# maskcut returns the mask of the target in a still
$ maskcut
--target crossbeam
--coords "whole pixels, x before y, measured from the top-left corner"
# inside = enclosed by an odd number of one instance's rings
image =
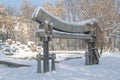
[[[52,26],[54,30],[62,31],[63,32],[78,33],[83,33],[89,31],[91,31],[93,24],[97,22],[98,21],[94,18],[90,19],[80,22],[68,22],[61,19],[53,15],[49,12],[47,11],[43,8],[40,7],[36,9],[33,14],[32,17],[33,20],[41,24],[45,24],[46,22],[50,22],[51,26],[51,28]]]
[[[75,33],[70,33],[57,31],[54,30],[52,33],[53,34],[49,37],[54,38],[58,38],[71,39],[92,39],[92,38],[91,34],[81,34],[83,33],[79,34]],[[37,37],[42,37],[45,38],[43,37],[48,36],[50,35],[46,35],[46,33],[44,29],[41,29],[37,31],[36,32]]]

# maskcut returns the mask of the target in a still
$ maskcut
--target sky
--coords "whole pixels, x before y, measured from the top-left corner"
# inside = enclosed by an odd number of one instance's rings
[[[18,7],[19,8],[23,1],[24,0],[0,0],[0,3],[5,4],[3,5],[9,6]],[[32,4],[39,6],[41,6],[42,3],[46,1],[47,0],[29,0],[31,3]],[[56,0],[52,0],[50,1],[54,1]]]

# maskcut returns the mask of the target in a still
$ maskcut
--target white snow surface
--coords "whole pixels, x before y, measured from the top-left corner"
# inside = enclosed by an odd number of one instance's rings
[[[66,61],[60,62],[61,63],[56,63],[56,71],[52,71],[47,73],[36,73],[37,69],[37,62],[34,60],[29,60],[15,59],[9,58],[2,54],[1,53],[3,52],[0,52],[0,60],[9,61],[25,64],[30,65],[30,67],[25,67],[13,68],[5,66],[0,64],[0,80],[120,80],[120,53],[104,53],[100,59],[100,63],[97,65],[92,65],[88,66],[84,65],[85,60],[84,57],[79,59],[74,59]],[[63,57],[65,56],[63,55],[62,55]],[[66,57],[66,54],[65,55]]]

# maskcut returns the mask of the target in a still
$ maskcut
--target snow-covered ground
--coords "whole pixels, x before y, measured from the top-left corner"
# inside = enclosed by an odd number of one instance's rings
[[[103,55],[100,59],[100,63],[97,65],[88,66],[84,65],[84,58],[68,60],[69,61],[65,61],[58,63],[56,63],[56,71],[45,73],[36,73],[36,66],[37,62],[34,60],[25,60],[17,59],[5,58],[7,57],[0,58],[2,60],[12,61],[15,62],[27,64],[32,66],[31,67],[27,67],[13,68],[2,65],[0,65],[0,80],[120,80],[120,56],[119,52],[118,54],[112,53],[114,54],[106,54],[108,53],[104,54]],[[64,56],[63,54],[62,56]]]
[[[16,58],[27,57],[35,57],[37,53],[35,52],[36,53],[29,52],[25,52],[21,50],[20,49],[18,53],[14,53],[13,55],[5,55],[3,51],[1,49],[0,52],[0,60],[1,60],[7,61],[14,62],[22,64],[30,65],[30,67],[21,67],[17,68],[13,67],[8,67],[4,65],[0,64],[0,80],[120,80],[120,52],[108,53],[104,53],[100,59],[100,63],[98,65],[94,65],[88,66],[84,65],[85,60],[83,54],[81,55],[79,54],[58,54],[56,58],[57,58],[58,62],[59,60],[63,60],[58,63],[56,63],[56,71],[52,71],[47,73],[36,73],[37,71],[37,61],[33,59],[31,60],[27,59],[14,59],[16,56]],[[64,60],[66,58],[71,58],[80,57],[82,56],[82,58],[73,59],[65,61]]]

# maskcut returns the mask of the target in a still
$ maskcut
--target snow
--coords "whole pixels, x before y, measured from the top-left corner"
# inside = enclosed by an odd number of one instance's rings
[[[21,63],[25,63],[26,64],[31,65],[31,67],[12,68],[1,65],[0,66],[0,80],[22,80],[20,79],[25,80],[119,80],[120,78],[119,76],[120,72],[120,55],[118,54],[119,55],[111,54],[107,54],[107,53],[103,55],[100,59],[100,63],[97,65],[88,66],[84,65],[84,58],[80,59],[75,59],[71,60],[58,63],[56,63],[56,71],[45,73],[36,73],[36,66],[37,62],[34,60],[23,60],[19,59],[15,60],[17,59],[4,58],[1,60],[6,60],[13,61]]]
[[[20,53],[16,53],[16,54],[9,57],[14,58],[20,59],[18,58],[23,59],[29,59],[36,58],[36,54],[37,56],[38,52],[26,52],[21,50],[21,51],[18,52]]]
[[[51,71],[46,73],[36,73],[37,71],[37,62],[36,60],[22,59],[14,59],[7,55],[4,55],[1,49],[0,51],[0,60],[9,61],[11,62],[15,62],[23,64],[30,65],[30,67],[21,67],[17,68],[13,67],[8,67],[4,65],[0,64],[0,80],[120,80],[120,52],[108,53],[104,53],[100,59],[100,63],[97,65],[90,65],[88,66],[84,65],[85,60],[83,55],[77,54],[57,54],[57,60],[63,60],[65,58],[81,57],[82,55],[82,58],[74,59],[69,60],[56,63],[56,69],[55,71]],[[35,56],[35,53],[25,53],[21,51],[20,53],[16,53],[12,56],[16,57],[25,56],[23,57],[30,56]]]

